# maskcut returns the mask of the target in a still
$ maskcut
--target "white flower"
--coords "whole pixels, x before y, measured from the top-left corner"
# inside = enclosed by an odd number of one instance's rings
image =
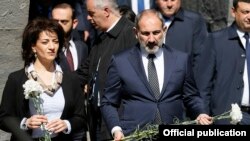
[[[230,114],[231,119],[230,123],[235,125],[239,122],[241,121],[242,117],[242,113],[240,107],[239,108],[238,104],[231,104],[232,108]]]
[[[223,113],[219,115],[212,117],[213,121],[216,121],[224,119],[231,119],[230,123],[232,124],[236,124],[242,120],[242,113],[240,108],[237,103],[235,104],[231,104],[231,108],[232,107],[230,110]],[[131,135],[127,136],[122,139],[124,141],[138,140],[143,139],[152,139],[155,135],[159,134],[158,131],[158,125],[150,125],[148,129],[144,130],[140,130],[138,129],[133,133]],[[188,125],[197,124],[196,120],[189,120],[181,122],[176,118],[174,120],[174,124],[171,125]]]
[[[31,80],[27,80],[23,85],[24,91],[25,99],[31,99],[34,105],[34,107],[36,110],[37,114],[38,114],[42,115],[43,113],[41,101],[40,95],[43,93],[43,89],[41,85],[36,81],[35,82],[32,78]],[[50,135],[51,135],[48,130],[45,129],[45,124],[41,124],[41,127],[40,127],[43,132],[44,130],[44,141],[51,141],[51,139]]]
[[[28,80],[24,83],[26,84],[23,84],[25,99],[30,99],[28,98],[40,96],[41,93],[43,93],[43,89],[39,83],[33,80]]]

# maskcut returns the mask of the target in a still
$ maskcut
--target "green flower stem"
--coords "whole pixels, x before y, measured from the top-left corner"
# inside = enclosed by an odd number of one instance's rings
[[[149,125],[147,129],[145,130],[140,130],[138,129],[132,134],[123,138],[122,141],[126,141],[139,140],[147,138],[150,138],[151,139],[158,134],[158,125]],[[219,115],[212,117],[212,120],[215,121],[225,119],[230,119],[231,117],[230,113],[231,111],[232,110],[225,112]],[[174,119],[174,124],[170,124],[173,125],[188,125],[197,124],[197,121],[196,120],[192,120],[180,122],[178,119]]]
[[[31,98],[34,105],[35,109],[37,112],[37,114],[42,115],[43,115],[43,111],[42,110],[40,102],[41,104],[41,100],[39,96],[35,96]],[[41,124],[41,129],[43,130],[44,134],[44,138],[39,141],[51,141],[50,133],[45,129],[45,125],[43,124]]]
[[[47,130],[43,130],[45,131],[44,134],[44,141],[51,141],[51,139],[50,135]],[[42,124],[43,126],[45,125],[43,124]]]
[[[149,131],[147,130],[135,133],[129,136],[123,138],[122,141],[127,141],[134,140],[134,139],[138,140],[149,137],[149,138],[158,134],[158,129],[154,130],[154,129],[150,130]]]
[[[224,119],[228,119],[231,118],[230,114],[231,110],[226,112],[225,112],[219,115],[212,117],[213,121]]]
[[[188,125],[197,124],[197,121],[196,120],[193,120],[189,121],[185,121],[178,124],[177,125]],[[177,124],[173,124],[175,125]]]
[[[138,129],[132,134],[123,138],[122,141],[127,141],[140,140],[146,138],[151,138],[151,139],[158,134],[158,125],[148,125],[146,130],[140,130]]]
[[[51,138],[49,132],[45,129],[45,125],[43,124],[40,125],[43,127],[41,127],[44,133],[44,138],[40,141],[51,141]]]

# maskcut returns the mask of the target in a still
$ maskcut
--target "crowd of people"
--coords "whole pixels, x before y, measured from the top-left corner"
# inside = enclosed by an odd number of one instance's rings
[[[183,8],[181,0],[76,0],[72,1],[68,0],[37,0],[30,3],[29,21],[24,30],[22,38],[21,50],[24,67],[17,71],[10,73],[4,88],[0,109],[0,129],[12,133],[11,141],[39,141],[44,139],[44,133],[48,132],[52,141],[95,141],[114,140],[119,141],[132,133],[139,127],[144,127],[149,124],[173,124],[175,118],[182,119],[194,119],[198,125],[225,124],[230,124],[230,120],[226,119],[213,122],[213,117],[231,109],[231,103],[238,103],[244,116],[238,125],[250,125],[250,119],[250,73],[250,46],[249,42],[250,24],[250,0],[233,0],[231,11],[234,21],[230,26],[214,32],[208,32],[206,22],[201,14]],[[39,101],[34,102],[33,98],[28,98],[23,94],[27,92],[24,85],[29,79],[39,84],[43,91],[38,96],[36,91],[31,91],[32,96],[39,97]],[[38,103],[42,109],[37,108]]]

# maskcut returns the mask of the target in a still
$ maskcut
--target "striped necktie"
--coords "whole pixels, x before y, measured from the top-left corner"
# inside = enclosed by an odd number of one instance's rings
[[[66,56],[67,60],[70,70],[70,71],[74,71],[74,67],[73,58],[72,54],[70,50],[70,43],[68,42],[67,44],[65,41],[64,47],[65,45],[66,52]]]

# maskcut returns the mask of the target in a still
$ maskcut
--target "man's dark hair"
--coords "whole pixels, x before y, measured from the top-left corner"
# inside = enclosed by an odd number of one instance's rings
[[[243,2],[250,3],[250,0],[233,0],[233,6],[236,10],[238,6],[239,1],[240,2]]]
[[[66,3],[60,3],[56,5],[52,8],[55,9],[60,8],[64,9],[68,8],[72,9],[72,20],[75,19],[76,19],[76,13],[74,9],[70,4]],[[52,9],[52,11],[53,11],[53,10]]]
[[[132,7],[130,7],[126,5],[121,5],[118,7],[119,9],[120,14],[128,19],[133,22],[135,22],[135,19],[136,15],[131,8]]]

